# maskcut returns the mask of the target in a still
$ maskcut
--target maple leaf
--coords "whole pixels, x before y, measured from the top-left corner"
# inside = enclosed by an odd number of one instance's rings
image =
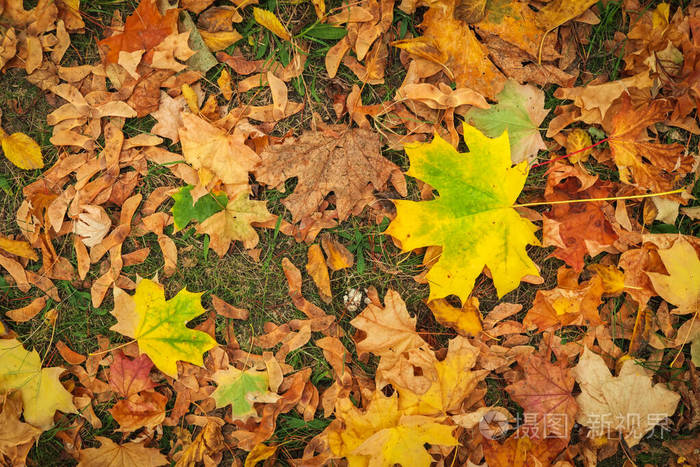
[[[168,398],[157,391],[147,390],[137,394],[133,394],[126,399],[119,400],[109,411],[113,418],[120,426],[119,431],[130,432],[134,431],[142,427],[152,428],[161,424],[165,418],[165,409]]]
[[[533,85],[521,85],[510,79],[496,98],[497,104],[487,109],[472,108],[464,117],[487,136],[493,138],[499,136],[507,130],[510,142],[512,160],[514,164],[535,158],[539,150],[546,148],[538,127],[550,111],[544,108],[544,93]]]
[[[117,444],[108,438],[100,436],[95,437],[102,445],[98,448],[80,449],[78,467],[98,466],[109,467],[122,467],[143,466],[154,467],[169,464],[167,458],[160,453],[158,449],[145,447],[143,442],[127,442],[123,444]]]
[[[553,461],[566,446],[569,441],[565,438],[554,437],[542,439],[532,439],[521,430],[510,436],[504,443],[500,443],[496,440],[490,439],[484,439],[483,446],[485,460],[489,467],[527,467],[535,465],[553,465]]]
[[[602,125],[609,134],[609,145],[622,182],[658,192],[668,191],[674,188],[676,178],[690,172],[693,162],[692,154],[685,154],[685,147],[679,143],[665,144],[648,142],[646,131],[647,127],[658,122],[665,121],[667,114],[673,109],[670,100],[657,99],[638,107],[633,107],[629,93],[624,93],[617,105],[609,110]]]
[[[429,466],[433,460],[424,448],[424,444],[432,444],[446,446],[454,446],[459,443],[452,435],[454,427],[441,424],[439,418],[405,415],[399,407],[399,398],[395,395],[386,398],[380,391],[375,391],[365,413],[354,406],[348,398],[339,399],[336,403],[335,415],[345,425],[330,425],[328,435],[328,443],[334,455],[338,457],[345,457],[348,461],[349,466],[388,466],[398,464],[405,466]]]
[[[575,398],[580,408],[576,421],[591,428],[591,436],[595,437],[608,435],[610,426],[616,427],[630,447],[637,445],[643,436],[665,417],[672,416],[680,399],[678,394],[665,388],[663,384],[652,385],[652,379],[646,373],[643,367],[630,359],[624,361],[618,375],[613,377],[601,357],[585,347],[577,365],[572,371],[581,388],[582,393]],[[601,424],[599,420],[610,420],[610,424]]]
[[[207,417],[207,423],[193,441],[191,438],[191,434],[183,429],[181,432],[183,436],[178,436],[183,442],[184,447],[178,454],[176,465],[181,466],[197,465],[199,463],[204,463],[204,465],[219,465],[221,461],[221,457],[220,452],[225,449],[227,445],[222,433],[221,428],[223,424],[223,420],[211,417]]]
[[[172,197],[175,201],[171,210],[173,214],[174,228],[174,233],[184,228],[193,220],[201,223],[216,213],[223,210],[227,204],[228,200],[225,194],[221,193],[216,194],[212,193],[207,193],[194,202],[191,193],[193,185],[189,185],[180,188],[178,192],[173,194]]]
[[[419,394],[410,389],[393,384],[398,392],[400,409],[409,415],[444,416],[458,411],[463,401],[473,390],[486,373],[485,371],[471,371],[476,362],[479,351],[469,343],[467,339],[459,336],[449,341],[447,355],[443,361],[437,361],[434,356],[430,368],[423,368],[423,374],[435,374],[434,379],[426,391]]]
[[[38,169],[42,168],[44,165],[40,147],[32,138],[25,134],[19,132],[9,135],[0,127],[0,144],[7,159],[19,168],[27,170]]]
[[[66,370],[56,367],[42,368],[39,354],[34,350],[30,352],[25,350],[21,343],[15,339],[1,339],[0,344],[0,391],[18,390],[21,395],[25,422],[45,430],[53,426],[54,412],[59,411],[67,413],[73,413],[77,412],[72,400],[72,396],[63,386],[59,380],[59,376]]]
[[[168,36],[178,32],[177,23],[178,9],[168,9],[165,14],[161,14],[156,4],[156,0],[141,0],[135,11],[126,19],[123,32],[106,38],[98,42],[98,46],[105,52],[105,63],[118,63],[120,52],[132,52],[140,50],[150,51]]]
[[[592,277],[589,281],[579,284],[578,279],[579,274],[574,270],[562,266],[558,271],[557,278],[559,287],[549,290],[538,290],[533,305],[523,320],[523,325],[543,331],[549,329],[557,329],[563,326],[590,324],[595,326],[602,323],[598,311],[598,307],[602,302],[601,298],[604,291],[601,279],[598,275]]]
[[[434,245],[442,247],[442,255],[425,277],[430,283],[430,300],[456,294],[465,303],[476,279],[486,265],[489,269],[499,297],[517,287],[521,278],[529,274],[539,275],[537,267],[525,252],[526,245],[539,243],[534,234],[536,227],[529,221],[521,217],[512,207],[525,182],[528,171],[526,161],[511,168],[510,146],[507,133],[491,140],[473,127],[464,124],[464,139],[470,150],[468,154],[459,153],[437,134],[431,143],[406,145],[406,149],[411,165],[407,174],[427,183],[440,193],[437,199],[423,202],[405,201],[394,201],[398,212],[385,232],[400,241],[403,251]]]
[[[114,355],[114,360],[109,369],[109,379],[110,387],[118,394],[122,397],[127,398],[142,391],[154,389],[155,384],[149,377],[153,364],[148,356],[144,354],[134,359],[129,359],[119,349]]]
[[[246,249],[254,248],[260,240],[252,224],[269,222],[277,217],[267,211],[266,201],[250,200],[248,193],[239,193],[236,197],[228,201],[224,209],[212,215],[197,227],[197,232],[208,234],[210,238],[210,246],[219,256],[223,256],[228,250],[232,241],[241,241]]]
[[[230,134],[199,117],[187,112],[181,112],[183,126],[178,129],[184,157],[195,169],[207,168],[225,184],[233,185],[236,193],[248,190],[248,174],[260,159],[254,151],[244,144],[244,138],[236,133]]]
[[[334,192],[338,220],[345,220],[351,212],[357,214],[373,199],[372,190],[383,190],[389,178],[400,193],[406,193],[405,183],[398,167],[381,155],[379,135],[368,130],[356,128],[348,129],[342,126],[331,126],[324,132],[308,131],[295,139],[287,139],[281,144],[269,145],[261,154],[262,162],[255,170],[256,179],[270,186],[281,187],[288,178],[298,177],[297,185],[293,193],[284,199],[283,203],[290,212],[295,223],[310,216],[317,211],[329,192]]]
[[[566,361],[561,361],[556,365],[541,356],[532,354],[519,360],[525,374],[525,378],[515,383],[509,385],[505,388],[513,400],[521,406],[526,413],[537,415],[536,425],[532,429],[531,437],[542,439],[551,435],[555,437],[568,439],[574,424],[574,420],[578,407],[572,393],[575,381]],[[529,420],[528,425],[533,424]]]
[[[657,251],[669,275],[653,272],[646,272],[656,292],[665,300],[678,307],[677,312],[685,314],[694,313],[700,313],[700,260],[695,249],[682,235],[675,242],[671,248],[661,249]]]
[[[595,256],[614,243],[619,238],[604,211],[606,202],[584,202],[586,203],[557,204],[552,206],[543,219],[543,246],[557,246],[552,255],[562,260],[579,272],[583,269],[585,255]],[[574,199],[602,198],[611,196],[615,187],[612,183],[599,181],[597,177],[589,175],[578,165],[573,166],[566,163],[554,163],[550,169],[545,190],[545,200],[550,201],[562,201]]]
[[[477,336],[482,329],[481,316],[479,309],[479,300],[475,297],[471,297],[465,302],[461,308],[455,307],[445,299],[436,299],[426,303],[433,313],[436,320],[445,326],[453,327],[461,336]]]
[[[391,44],[399,47],[421,58],[427,59],[444,66],[450,76],[456,83],[458,88],[470,88],[489,98],[494,99],[504,86],[506,79],[494,64],[488,59],[488,51],[484,45],[480,43],[476,36],[466,23],[455,18],[456,0],[442,0],[431,4],[431,8],[424,14],[421,26],[423,30],[423,36],[406,40],[396,41]]]
[[[257,417],[257,413],[252,403],[273,403],[278,401],[280,396],[269,391],[269,378],[267,370],[259,371],[254,368],[242,371],[234,367],[230,367],[225,370],[221,370],[214,373],[213,378],[217,385],[217,389],[210,395],[216,402],[216,408],[232,406],[232,420],[245,420],[251,417]]]
[[[203,365],[203,354],[217,345],[216,341],[204,332],[188,329],[185,325],[188,321],[204,313],[204,308],[200,305],[201,293],[193,293],[183,289],[174,297],[166,302],[163,287],[148,279],[143,279],[138,283],[134,297],[130,296],[120,289],[115,288],[115,307],[112,313],[119,321],[109,329],[135,339],[141,353],[148,355],[157,368],[170,377],[177,378],[178,373],[176,364],[178,360],[189,362],[199,366]]]
[[[426,344],[416,331],[416,318],[409,315],[404,302],[396,291],[389,289],[384,298],[384,308],[371,303],[349,323],[364,333],[364,337],[356,341],[356,352],[361,356],[366,353],[370,353],[380,356],[390,353],[398,354],[410,349],[417,348]]]

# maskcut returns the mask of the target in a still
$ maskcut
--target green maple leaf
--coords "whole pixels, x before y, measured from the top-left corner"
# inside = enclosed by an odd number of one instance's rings
[[[171,299],[166,301],[164,291],[161,285],[148,279],[142,279],[138,284],[133,298],[119,289],[115,289],[115,307],[112,313],[118,320],[117,324],[109,328],[136,340],[141,353],[148,355],[155,366],[170,377],[177,378],[177,360],[189,362],[199,366],[203,366],[203,354],[217,345],[216,341],[206,333],[187,328],[187,322],[206,312],[201,303],[201,293],[193,293],[183,289]]]
[[[472,108],[466,115],[467,120],[489,137],[493,138],[501,135],[505,130],[509,133],[512,162],[518,163],[524,160],[534,158],[537,154],[538,150],[546,148],[538,127],[550,111],[544,109],[544,93],[533,85],[521,85],[510,79],[497,96],[498,103],[487,109]]]
[[[195,204],[191,195],[192,185],[184,186],[176,193],[172,197],[175,201],[171,211],[173,216],[175,231],[178,231],[184,228],[193,220],[200,223],[226,207],[228,201],[225,194],[218,194],[216,195],[209,193],[199,198]]]
[[[523,276],[539,274],[536,265],[527,255],[525,248],[529,244],[540,244],[535,236],[535,225],[520,216],[512,207],[526,181],[528,170],[526,161],[512,167],[507,132],[492,140],[475,128],[464,124],[464,139],[471,152],[459,153],[438,135],[429,143],[407,145],[405,149],[410,159],[410,170],[406,173],[427,183],[440,193],[437,199],[419,202],[399,200],[394,201],[398,213],[385,232],[400,241],[404,251],[430,246],[442,246],[442,254],[426,277],[430,284],[430,300],[454,294],[465,302],[473,288],[475,280],[486,265],[489,269],[499,297],[517,287]]]
[[[268,391],[269,385],[269,379],[267,371],[259,371],[254,368],[242,371],[234,367],[230,367],[226,370],[217,371],[213,376],[218,388],[210,395],[216,402],[216,408],[232,405],[232,418],[242,420],[258,415],[252,403],[259,402],[275,403],[280,396]]]
[[[66,370],[56,367],[42,368],[39,355],[35,350],[27,351],[17,339],[1,339],[0,344],[0,391],[5,392],[13,390],[18,390],[21,396],[24,409],[24,418],[27,423],[45,430],[53,426],[54,413],[58,410],[68,413],[73,413],[77,412],[72,400],[72,396],[61,384],[59,377]]]

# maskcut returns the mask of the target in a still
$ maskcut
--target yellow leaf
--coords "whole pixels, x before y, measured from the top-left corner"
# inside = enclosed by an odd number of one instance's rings
[[[4,237],[0,237],[0,249],[14,255],[33,260],[38,260],[38,256],[35,251],[27,241],[12,240]]]
[[[454,328],[460,335],[476,337],[482,329],[481,316],[479,309],[479,302],[477,298],[472,297],[466,301],[461,309],[453,306],[446,299],[438,299],[428,302],[428,306],[433,313],[437,321],[446,326]]]
[[[350,267],[354,264],[354,258],[351,252],[346,247],[336,240],[332,239],[328,234],[324,234],[321,238],[321,244],[327,257],[327,264],[330,269],[334,271]]]
[[[183,289],[174,297],[166,302],[163,287],[148,279],[142,279],[137,286],[136,292],[132,297],[123,292],[115,292],[115,308],[112,313],[119,322],[110,329],[133,338],[137,341],[140,352],[148,355],[158,369],[172,378],[177,378],[177,360],[184,361],[203,366],[203,354],[217,345],[215,340],[206,333],[185,327],[187,322],[205,312],[200,302],[202,293],[193,293]]]
[[[255,7],[253,11],[255,20],[261,25],[282,39],[287,41],[291,41],[291,35],[272,12]]]
[[[693,246],[681,236],[670,248],[657,251],[669,275],[651,272],[646,273],[652,283],[657,294],[672,304],[678,306],[678,312],[685,313],[700,313],[700,260]]]
[[[396,394],[386,398],[380,391],[376,391],[365,412],[355,407],[348,398],[339,399],[336,403],[335,415],[345,425],[332,425],[328,433],[328,443],[334,455],[346,458],[350,467],[369,466],[392,466],[396,464],[419,467],[431,465],[432,459],[424,447],[425,444],[448,446],[459,445],[451,433],[455,427],[441,424],[444,419],[435,417],[407,416],[399,409],[399,402]]]
[[[624,273],[614,266],[598,264],[588,265],[588,269],[595,273],[600,277],[604,292],[608,294],[619,294],[625,289],[625,280]]]
[[[319,20],[322,20],[326,12],[326,8],[325,1],[323,0],[310,0],[313,5],[316,13]]]
[[[5,131],[0,128],[0,143],[7,159],[19,168],[27,170],[42,168],[44,165],[40,147],[32,138],[23,133],[15,133],[11,135],[7,135]]]
[[[583,129],[578,128],[573,130],[568,134],[566,142],[566,148],[567,154],[575,153],[567,159],[573,164],[580,162],[586,162],[591,154],[592,150],[589,146],[593,145],[590,135]],[[587,147],[589,149],[582,150]]]
[[[237,132],[231,134],[199,117],[190,113],[185,112],[181,114],[183,126],[178,129],[182,147],[182,152],[185,159],[196,170],[203,168],[210,170],[224,183],[233,186],[229,187],[228,194],[244,192],[248,193],[248,174],[260,159],[258,155],[249,147],[244,144],[244,138]]]
[[[199,113],[199,103],[198,98],[195,92],[190,85],[185,83],[181,87],[182,95],[189,108],[192,113],[197,114]]]
[[[420,179],[436,189],[440,196],[430,201],[395,201],[397,215],[385,232],[398,240],[405,252],[428,246],[442,246],[442,255],[425,277],[430,283],[430,300],[446,297],[451,294],[457,295],[463,303],[467,300],[477,278],[486,265],[489,269],[499,297],[516,288],[523,277],[530,274],[538,276],[538,269],[526,252],[526,245],[539,243],[534,234],[536,227],[513,210],[513,205],[524,185],[528,172],[527,161],[512,167],[509,138],[507,132],[497,138],[488,138],[474,127],[464,124],[464,138],[470,153],[459,153],[448,143],[437,135],[428,145],[421,143],[406,145],[405,149],[410,159],[410,168],[407,175]]]
[[[320,298],[326,303],[330,303],[332,299],[332,295],[330,285],[330,281],[329,272],[321,248],[317,243],[309,247],[307,255],[308,259],[306,267],[307,272],[312,278],[318,289]]]
[[[231,84],[231,75],[225,67],[217,80],[217,83],[219,87],[221,92],[225,99],[230,100],[233,95],[233,90]]]
[[[219,51],[224,49],[237,42],[242,38],[241,34],[236,31],[230,31],[208,32],[204,30],[199,30],[200,35],[209,49],[213,52]]]
[[[265,460],[269,458],[276,452],[277,446],[274,445],[270,446],[260,443],[253,448],[249,453],[246,458],[245,462],[244,467],[255,467],[258,462]]]
[[[45,430],[53,426],[54,412],[59,411],[67,413],[76,413],[77,411],[72,401],[72,396],[61,384],[59,377],[65,370],[58,367],[42,368],[39,355],[35,350],[27,352],[17,339],[2,339],[0,343],[0,391],[18,390],[21,395],[24,408],[24,418],[26,422]]]
[[[536,23],[542,28],[549,31],[582,14],[598,1],[596,0],[554,0],[540,9],[536,17]]]

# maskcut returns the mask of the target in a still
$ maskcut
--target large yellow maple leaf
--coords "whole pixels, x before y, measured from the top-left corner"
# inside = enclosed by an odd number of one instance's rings
[[[184,361],[203,366],[203,354],[217,345],[216,341],[206,333],[187,328],[186,322],[206,312],[201,304],[201,293],[193,293],[183,289],[174,297],[166,302],[163,287],[157,283],[148,279],[143,279],[138,283],[134,297],[130,296],[120,289],[115,289],[115,309],[111,312],[119,321],[109,329],[135,339],[141,353],[148,355],[156,367],[168,376],[177,378],[177,360]]]
[[[344,425],[337,423],[329,428],[328,441],[331,450],[335,456],[346,458],[350,467],[392,466],[398,464],[405,466],[429,466],[433,460],[425,449],[424,444],[455,446],[459,442],[451,435],[455,427],[442,424],[443,418],[407,415],[399,409],[399,400],[395,393],[392,397],[385,397],[381,391],[376,391],[365,412],[354,406],[348,398],[340,399],[336,402],[336,416]]]
[[[0,391],[5,392],[17,389],[21,395],[25,421],[44,430],[50,428],[53,424],[54,413],[58,410],[68,413],[73,413],[77,412],[72,400],[72,396],[61,384],[59,377],[65,370],[57,367],[42,368],[40,357],[36,350],[27,351],[17,339],[1,339],[0,344]]]
[[[434,245],[442,247],[442,255],[426,276],[430,284],[430,300],[455,294],[465,303],[473,287],[475,280],[486,265],[489,269],[499,297],[516,288],[525,275],[539,275],[537,267],[524,250],[528,244],[540,244],[535,236],[535,225],[520,216],[512,207],[526,181],[528,170],[526,161],[512,167],[507,131],[492,140],[473,127],[464,124],[464,139],[470,150],[467,154],[459,153],[437,134],[432,142],[407,145],[405,149],[410,159],[410,169],[406,174],[428,183],[440,193],[435,200],[417,202],[400,200],[394,202],[398,213],[385,232],[401,242],[403,251]]]
[[[678,307],[677,312],[685,314],[700,312],[700,260],[694,248],[686,239],[681,236],[675,242],[672,247],[664,250],[657,251],[667,270],[669,275],[652,272],[646,272],[656,292],[665,300]]]

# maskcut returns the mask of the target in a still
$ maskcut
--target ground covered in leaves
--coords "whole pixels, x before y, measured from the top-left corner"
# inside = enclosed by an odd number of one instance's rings
[[[700,213],[698,171],[700,80],[700,4],[695,0],[665,2],[638,0],[361,0],[356,2],[225,0],[37,0],[0,0],[0,190],[0,456],[2,465],[158,466],[163,465],[340,465],[359,466],[700,465]]]

